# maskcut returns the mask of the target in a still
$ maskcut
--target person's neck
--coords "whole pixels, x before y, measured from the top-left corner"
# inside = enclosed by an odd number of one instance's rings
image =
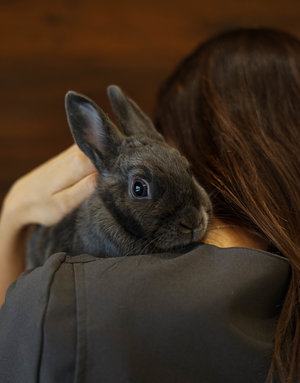
[[[229,247],[243,247],[254,248],[268,251],[269,244],[262,238],[250,230],[242,226],[231,224],[227,224],[217,219],[213,219],[208,229],[207,235],[205,237],[203,241],[204,243],[213,245],[224,248]]]

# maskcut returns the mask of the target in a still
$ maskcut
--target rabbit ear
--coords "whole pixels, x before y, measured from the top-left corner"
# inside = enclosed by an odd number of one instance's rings
[[[135,102],[125,95],[119,87],[115,85],[110,85],[107,89],[108,94],[111,105],[116,118],[121,127],[126,135],[130,136],[133,135],[143,135],[148,137],[157,141],[165,141],[161,134],[158,133],[149,117],[139,108]]]
[[[120,146],[124,138],[125,138],[119,130],[108,117],[93,101],[82,95],[72,91],[70,91],[66,94],[65,101],[65,106],[69,125],[75,141],[79,147],[90,159],[94,164],[98,170],[102,170],[109,162],[112,159],[118,155]]]

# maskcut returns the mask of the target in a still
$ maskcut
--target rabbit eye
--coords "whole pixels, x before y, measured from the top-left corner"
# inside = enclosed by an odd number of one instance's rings
[[[141,199],[149,197],[149,186],[148,182],[142,179],[134,179],[132,180],[131,191],[132,195],[134,198]]]

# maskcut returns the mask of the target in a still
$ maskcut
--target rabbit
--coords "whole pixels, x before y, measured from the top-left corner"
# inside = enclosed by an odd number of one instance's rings
[[[142,255],[152,253],[165,253],[179,250],[201,241],[206,232],[212,208],[210,199],[204,188],[197,183],[191,172],[189,162],[178,150],[168,145],[162,136],[155,128],[152,122],[118,86],[110,85],[107,90],[113,112],[123,132],[107,116],[93,101],[81,94],[71,91],[66,94],[65,103],[67,118],[74,139],[78,146],[94,164],[99,174],[96,190],[81,205],[55,225],[50,227],[38,226],[30,238],[27,253],[27,268],[40,266],[52,253],[65,252],[72,256],[83,254],[88,254],[100,257],[118,257],[130,255]]]

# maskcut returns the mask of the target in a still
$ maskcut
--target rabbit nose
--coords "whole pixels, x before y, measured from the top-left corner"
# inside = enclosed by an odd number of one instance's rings
[[[190,226],[183,222],[180,222],[180,230],[184,233],[190,233],[193,229],[194,228]]]
[[[195,208],[187,208],[189,209],[185,209],[184,214],[181,218],[179,222],[179,230],[184,234],[189,234],[189,237],[190,235],[192,241],[196,241],[202,238],[205,230],[206,225],[206,221],[204,212]]]

